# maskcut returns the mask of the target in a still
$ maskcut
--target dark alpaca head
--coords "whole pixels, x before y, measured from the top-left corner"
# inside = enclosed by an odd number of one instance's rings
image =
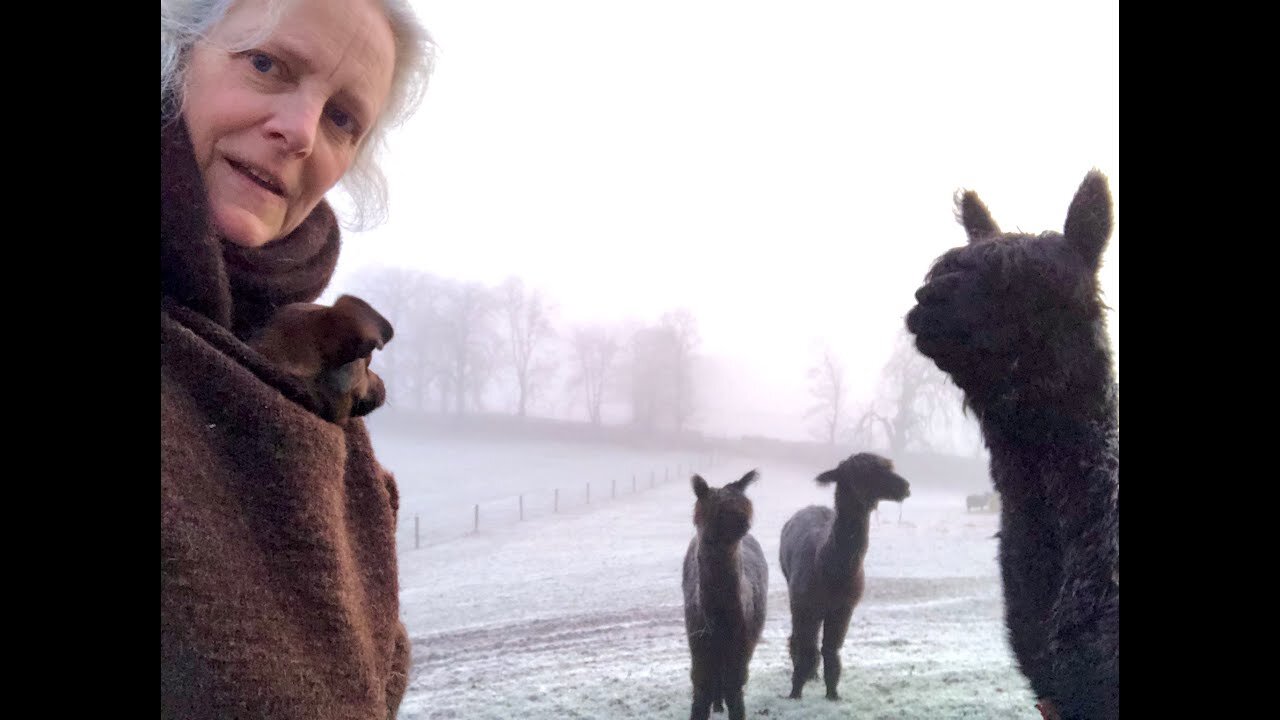
[[[694,510],[694,523],[703,541],[712,544],[732,544],[740,540],[749,531],[753,514],[752,502],[744,495],[745,488],[758,478],[757,470],[752,470],[736,481],[718,489],[710,488],[701,475],[692,476],[692,487],[697,498]]]
[[[900,502],[910,495],[909,483],[894,471],[891,460],[872,453],[858,453],[844,460],[835,468],[819,475],[815,480],[820,484],[836,483],[836,509],[854,511],[859,509],[872,510],[881,499]]]
[[[936,261],[916,295],[918,303],[906,317],[907,328],[916,336],[916,347],[952,377],[966,395],[967,402],[980,407],[985,401],[1011,392],[1011,382],[1032,393],[1037,387],[1060,392],[1070,385],[1070,373],[1101,345],[1106,345],[1097,272],[1112,229],[1112,202],[1105,177],[1095,169],[1085,177],[1069,207],[1063,233],[1002,233],[985,206],[972,190],[957,197],[957,216],[968,236],[970,244],[951,250]]]

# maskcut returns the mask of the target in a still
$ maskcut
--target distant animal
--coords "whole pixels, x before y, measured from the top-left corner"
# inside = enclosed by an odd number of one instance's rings
[[[750,531],[754,505],[745,495],[745,489],[758,478],[756,469],[734,482],[713,490],[699,474],[692,477],[692,485],[696,498],[693,518],[697,533],[689,544],[684,561],[682,584],[687,637],[692,660],[691,678],[694,691],[690,720],[708,720],[713,703],[718,713],[727,704],[729,720],[745,720],[744,693],[749,663],[762,632],[766,614],[768,568],[762,549]]]
[[[834,508],[813,505],[796,512],[782,528],[780,547],[780,565],[788,586],[792,624],[789,647],[793,665],[791,699],[799,699],[805,682],[816,677],[818,662],[818,633],[822,630],[821,659],[827,699],[839,699],[837,687],[842,667],[839,655],[853,611],[863,595],[865,583],[863,563],[868,548],[870,515],[881,500],[901,501],[910,495],[909,483],[896,473],[890,460],[871,453],[858,453],[815,478],[819,484],[835,484]]]
[[[971,494],[966,497],[966,511],[981,510],[986,509],[991,495],[983,492],[982,494]]]

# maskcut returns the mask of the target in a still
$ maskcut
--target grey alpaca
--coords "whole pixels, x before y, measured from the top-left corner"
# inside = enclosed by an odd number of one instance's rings
[[[991,476],[1001,499],[1000,557],[1009,637],[1018,664],[1039,699],[1044,716],[1073,720],[1117,719],[1119,710],[1118,390],[1096,277],[1112,229],[1112,202],[1105,177],[1095,169],[1086,176],[1069,207],[1063,233],[1002,233],[976,194],[968,191],[957,199],[957,214],[970,243],[945,253],[931,268],[905,321],[921,353],[931,358],[964,392],[966,405],[975,412],[991,455]]]
[[[835,510],[822,506],[810,506],[795,513],[783,527],[780,546],[780,564],[788,585],[792,623],[792,632],[789,643],[793,666],[791,698],[800,699],[803,686],[809,679],[815,679],[818,662],[818,631],[822,630],[822,663],[827,699],[838,700],[837,687],[841,671],[840,652],[854,608],[862,597],[865,581],[863,563],[868,548],[869,516],[880,500],[903,501],[909,494],[909,483],[894,472],[890,460],[871,453],[859,453],[844,460],[835,468],[819,475],[815,480],[821,484],[835,483]]]
[[[729,720],[743,720],[745,716],[743,690],[748,678],[748,665],[762,632],[766,613],[768,567],[760,545],[749,533],[753,511],[752,503],[744,494],[746,487],[758,477],[753,469],[737,481],[718,489],[710,489],[703,478],[694,474],[692,484],[695,495],[694,521],[697,531],[688,547],[683,566],[683,586],[686,632],[692,659],[691,677],[694,692],[690,720],[707,720],[713,703],[717,712],[728,706]]]

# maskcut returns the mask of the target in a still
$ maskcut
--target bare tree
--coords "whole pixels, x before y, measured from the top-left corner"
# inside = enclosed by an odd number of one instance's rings
[[[442,362],[447,387],[452,396],[454,413],[460,415],[466,411],[468,397],[475,404],[483,406],[479,401],[491,374],[494,333],[490,324],[493,316],[494,303],[491,291],[478,283],[464,283],[448,281],[443,294],[439,318]]]
[[[701,341],[695,317],[687,308],[681,308],[663,315],[659,324],[670,335],[670,349],[673,354],[670,363],[673,386],[670,396],[670,410],[675,429],[683,430],[695,414],[695,398],[693,376],[694,353]]]
[[[821,425],[811,430],[815,437],[824,441],[829,445],[834,445],[839,434],[846,422],[846,409],[844,367],[833,354],[830,349],[826,348],[820,361],[808,370],[807,377],[811,380],[810,393],[818,402],[806,412],[806,418],[820,416]]]
[[[569,381],[571,387],[582,391],[588,416],[593,425],[601,425],[601,408],[610,373],[621,347],[617,337],[604,327],[577,327],[572,334],[572,348],[574,359],[574,372]]]
[[[664,314],[657,325],[639,328],[632,336],[630,358],[632,422],[643,428],[670,427],[681,431],[694,414],[693,353],[700,341],[694,317],[688,310],[681,309]]]
[[[900,332],[894,351],[882,374],[881,400],[871,405],[860,417],[854,428],[855,436],[869,436],[876,425],[883,433],[891,453],[899,453],[913,446],[926,451],[934,446],[933,432],[939,424],[949,427],[954,411],[961,406],[956,389],[934,364],[916,350],[910,336]],[[887,408],[883,413],[879,407]]]
[[[505,341],[506,358],[512,369],[517,391],[517,415],[526,417],[528,406],[554,370],[554,365],[546,354],[546,344],[555,334],[550,318],[551,309],[540,291],[535,289],[526,291],[523,281],[517,277],[510,277],[500,286],[499,293],[505,325],[506,336]]]
[[[665,380],[668,375],[666,364],[669,357],[669,337],[662,329],[655,327],[644,327],[635,331],[631,338],[630,357],[631,397],[632,423],[646,430],[653,430],[659,423],[661,409],[665,403],[664,397],[667,390]]]
[[[466,398],[474,412],[481,413],[486,411],[486,391],[497,377],[502,360],[502,341],[491,328],[480,337],[470,359],[470,365],[464,386]]]
[[[439,278],[416,270],[383,266],[365,267],[356,272],[349,283],[350,291],[373,305],[395,327],[395,340],[376,358],[377,370],[384,380],[391,398],[407,402],[422,410],[427,403],[429,390],[439,375],[439,361],[432,356],[439,330],[438,313],[443,280]]]

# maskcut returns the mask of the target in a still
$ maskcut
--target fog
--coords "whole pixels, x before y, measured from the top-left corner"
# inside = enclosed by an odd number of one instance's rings
[[[747,689],[747,712],[775,717],[1012,718],[1032,716],[1034,700],[1008,649],[996,552],[997,515],[967,511],[965,494],[990,490],[985,453],[956,391],[903,334],[903,319],[932,260],[966,239],[953,214],[955,192],[975,189],[1004,230],[1061,231],[1071,197],[1091,167],[1108,176],[1117,222],[1099,275],[1117,370],[1119,358],[1118,6],[1113,3],[538,2],[449,1],[415,3],[440,47],[437,69],[419,114],[388,137],[389,221],[348,234],[326,303],[347,292],[362,296],[394,322],[396,338],[373,358],[389,389],[389,403],[369,418],[375,449],[398,480],[401,613],[413,642],[413,667],[399,718],[682,717],[689,707],[689,655],[681,620],[680,561],[693,530],[688,475],[697,470],[717,487],[759,466],[754,530],[770,562],[769,614]],[[867,594],[849,628],[839,704],[822,700],[816,683],[802,702],[784,700],[789,679],[787,590],[776,563],[779,528],[798,508],[832,499],[812,478],[852,451],[887,453],[914,488],[911,497],[876,514],[867,557]]]
[[[1118,7],[1108,3],[898,3],[873,7],[855,3],[663,2],[636,4],[585,2],[502,3],[471,0],[416,3],[440,48],[437,68],[418,115],[390,134],[383,162],[390,188],[389,221],[373,229],[347,233],[336,278],[323,300],[354,291],[379,306],[377,268],[390,268],[493,291],[512,276],[543,297],[554,334],[536,351],[545,376],[526,413],[537,417],[590,419],[584,396],[571,371],[574,331],[591,325],[610,329],[626,351],[640,328],[659,326],[664,314],[686,310],[696,336],[689,350],[690,405],[676,424],[707,434],[813,440],[823,435],[811,371],[828,352],[841,370],[845,413],[839,433],[848,440],[868,413],[890,415],[885,376],[915,290],[934,258],[965,239],[953,216],[953,193],[975,189],[1004,229],[1060,231],[1072,194],[1093,166],[1108,175],[1118,220],[1100,275],[1117,365],[1119,320]],[[516,413],[519,393],[513,369],[502,360],[500,311],[491,311],[485,378],[461,412]],[[620,358],[601,407],[602,423],[631,422],[635,389]],[[963,452],[973,439],[962,418],[941,422],[911,444]],[[422,314],[396,316],[397,337],[376,364],[418,342],[432,346]],[[861,439],[887,446],[883,430]],[[392,403],[412,404],[393,387]]]

